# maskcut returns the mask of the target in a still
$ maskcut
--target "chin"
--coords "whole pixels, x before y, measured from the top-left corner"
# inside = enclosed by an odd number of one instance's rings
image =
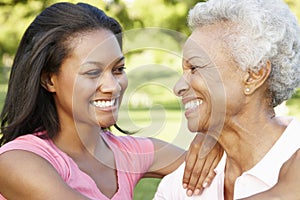
[[[188,124],[188,127],[189,131],[194,132],[198,132],[198,126],[196,126],[192,124]]]
[[[115,123],[116,125],[116,120],[112,120],[110,121],[105,121],[105,122],[104,124],[102,120],[101,122],[99,121],[98,120],[98,125],[102,128],[108,128],[114,125]]]

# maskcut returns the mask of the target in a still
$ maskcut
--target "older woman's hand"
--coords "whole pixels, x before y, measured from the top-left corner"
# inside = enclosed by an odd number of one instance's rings
[[[221,159],[223,154],[223,150],[221,146],[217,142],[216,140],[202,133],[198,133],[193,140],[190,145],[186,158],[186,163],[185,170],[183,178],[183,186],[187,191],[187,195],[190,196],[194,194],[198,195],[202,193],[203,189],[209,186],[215,176],[214,170],[217,165]]]

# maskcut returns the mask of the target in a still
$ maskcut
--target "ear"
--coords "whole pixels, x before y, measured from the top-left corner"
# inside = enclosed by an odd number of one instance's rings
[[[52,92],[56,92],[55,87],[53,83],[53,79],[52,81],[53,76],[47,73],[43,73],[41,76],[41,83],[40,83],[44,89],[45,88],[47,91]]]
[[[269,76],[271,72],[271,62],[268,60],[265,65],[265,66],[261,68],[258,72],[248,71],[244,78],[244,85],[245,83],[244,94],[246,95],[250,95],[265,83]]]

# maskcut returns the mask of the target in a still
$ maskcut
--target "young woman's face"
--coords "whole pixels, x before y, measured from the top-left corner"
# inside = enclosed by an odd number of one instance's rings
[[[124,58],[121,50],[116,38],[112,32],[105,30],[98,30],[85,33],[72,40],[70,44],[74,47],[70,56],[64,61],[58,74],[51,77],[51,81],[54,88],[54,96],[60,120],[60,123],[71,122],[93,125],[98,125],[102,127],[108,127],[115,124],[118,116],[119,106],[128,83],[126,75],[124,71]]]
[[[181,97],[185,108],[185,115],[188,120],[188,126],[191,132],[197,132],[197,131],[206,133],[211,130],[219,133],[228,115],[232,115],[238,108],[242,100],[243,92],[241,85],[243,84],[241,77],[240,70],[233,61],[229,50],[220,38],[221,28],[212,26],[213,27],[205,27],[195,30],[189,38],[186,43],[183,50],[183,74],[181,78],[174,87],[174,91],[176,95]]]

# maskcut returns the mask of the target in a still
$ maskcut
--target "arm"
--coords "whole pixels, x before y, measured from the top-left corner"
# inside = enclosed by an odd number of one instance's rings
[[[262,199],[279,200],[300,200],[300,192],[299,188],[300,184],[300,170],[299,172],[300,164],[300,150],[298,150],[282,167],[279,175],[279,179],[277,184],[272,188],[271,189],[256,195],[243,199],[244,200],[258,200]]]
[[[153,164],[148,172],[144,177],[162,177],[172,172],[180,166],[186,158],[186,165],[184,174],[183,179],[183,186],[187,189],[188,195],[192,195],[195,190],[195,194],[199,194],[203,190],[203,186],[208,186],[211,182],[215,175],[214,170],[223,155],[223,151],[218,144],[213,146],[212,150],[207,148],[202,147],[202,143],[204,138],[202,134],[197,134],[191,144],[188,153],[176,146],[156,139],[151,139],[154,145],[155,151],[155,155]],[[203,149],[207,149],[206,153],[203,155]],[[215,140],[213,144],[216,144]],[[208,155],[208,150],[210,152]]]
[[[161,178],[168,174],[172,172],[183,163],[184,160],[186,155],[186,151],[172,144],[153,138],[149,139],[151,140],[154,146],[154,160],[152,165],[149,170],[145,175],[145,177],[154,177]]]
[[[48,200],[52,199],[59,200],[67,199],[82,200],[88,200],[88,199],[76,191],[71,188],[64,182],[56,171],[49,162],[37,155],[33,153],[21,150],[11,150],[0,155],[0,193],[7,199],[20,199],[24,200],[28,199],[33,200]]]

